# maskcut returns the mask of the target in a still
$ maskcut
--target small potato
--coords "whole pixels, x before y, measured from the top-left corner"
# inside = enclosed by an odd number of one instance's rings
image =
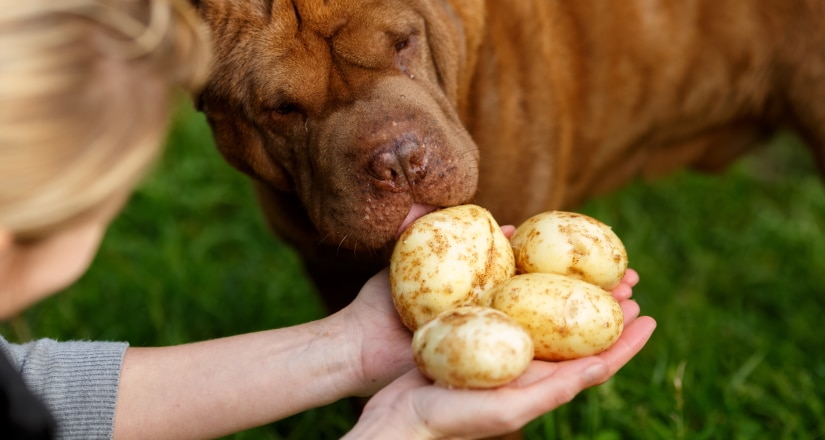
[[[535,347],[535,357],[542,360],[557,361],[573,359],[596,354],[610,347],[619,337],[623,329],[623,313],[619,304],[610,293],[592,284],[576,279],[556,274],[532,273],[517,275],[490,291],[492,307],[503,312],[518,322],[531,334]]]
[[[531,337],[524,328],[502,312],[487,307],[466,306],[446,311],[422,326],[414,334],[412,344],[413,355],[420,371],[434,381],[456,388],[494,388],[505,384],[520,376],[527,368],[534,355]]]
[[[394,302],[402,321],[409,329],[414,330],[443,311],[466,305],[486,305],[489,301],[485,294],[490,288],[515,275],[514,257],[508,240],[488,210],[475,205],[461,205],[432,212],[417,219],[400,236],[395,246],[390,263],[390,284]]]
[[[549,211],[534,216],[519,225],[511,238],[511,243],[516,262],[517,273],[530,273],[539,272],[560,274],[583,280],[609,290],[617,286],[623,278],[628,265],[627,252],[622,242],[609,226],[591,217],[582,214],[560,211]]]

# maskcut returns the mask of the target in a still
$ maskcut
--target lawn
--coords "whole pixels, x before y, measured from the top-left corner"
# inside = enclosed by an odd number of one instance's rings
[[[569,404],[529,424],[526,438],[567,439],[825,439],[825,332],[817,327],[825,314],[825,191],[806,151],[790,136],[780,136],[762,151],[745,159],[721,176],[681,172],[653,183],[634,183],[616,193],[592,201],[580,210],[612,225],[628,249],[631,263],[643,280],[633,293],[644,313],[656,317],[660,326],[642,353],[607,383],[585,392]],[[21,340],[37,337],[125,340],[140,346],[168,345],[299,323],[322,316],[322,309],[293,252],[266,231],[247,180],[220,159],[201,115],[184,106],[169,138],[170,148],[112,226],[90,271],[76,285],[0,327],[4,335]],[[231,437],[237,439],[335,439],[355,421],[347,400]]]

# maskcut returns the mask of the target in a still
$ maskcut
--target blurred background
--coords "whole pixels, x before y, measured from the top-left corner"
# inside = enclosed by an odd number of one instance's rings
[[[607,383],[584,392],[571,403],[529,424],[528,439],[825,439],[825,188],[806,149],[794,137],[782,135],[720,176],[683,172],[652,183],[634,183],[618,192],[592,201],[579,210],[612,226],[627,247],[631,265],[642,277],[633,294],[644,314],[654,316],[660,325],[643,352]],[[73,287],[0,326],[2,333],[19,342],[34,338],[125,340],[136,346],[170,345],[296,324],[324,316],[322,308],[294,253],[267,232],[246,178],[222,161],[202,115],[193,111],[188,102],[181,105],[164,156],[112,226],[90,271]],[[356,419],[348,400],[229,437],[236,439],[336,439],[350,428]]]

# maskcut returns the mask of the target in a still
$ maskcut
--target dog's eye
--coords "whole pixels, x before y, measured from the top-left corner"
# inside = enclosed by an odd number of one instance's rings
[[[397,53],[408,47],[409,43],[409,38],[405,38],[401,40],[397,42],[396,42],[394,47]]]
[[[306,116],[302,107],[297,103],[290,101],[277,101],[265,109],[269,118],[280,126],[290,126],[304,121]]]
[[[296,103],[285,102],[280,104],[274,109],[275,113],[281,115],[285,115],[301,111],[299,107]]]

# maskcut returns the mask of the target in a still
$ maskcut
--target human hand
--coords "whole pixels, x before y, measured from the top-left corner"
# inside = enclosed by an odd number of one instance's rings
[[[448,389],[430,382],[416,369],[411,370],[380,391],[369,401],[356,425],[346,438],[477,438],[505,434],[519,429],[535,418],[568,402],[583,390],[606,381],[643,348],[657,324],[651,317],[638,317],[640,307],[628,298],[639,278],[635,271],[629,270],[622,282],[613,292],[622,306],[625,326],[621,337],[612,347],[598,355],[564,362],[533,361],[526,372],[513,382],[500,388],[489,390],[470,390]]]
[[[344,317],[347,330],[351,335],[346,339],[358,345],[350,352],[359,353],[360,368],[355,368],[360,377],[356,380],[361,384],[354,394],[361,396],[371,395],[401,375],[415,367],[411,349],[412,332],[403,325],[395,308],[390,290],[388,271],[386,268],[367,281],[354,301],[338,313]]]

